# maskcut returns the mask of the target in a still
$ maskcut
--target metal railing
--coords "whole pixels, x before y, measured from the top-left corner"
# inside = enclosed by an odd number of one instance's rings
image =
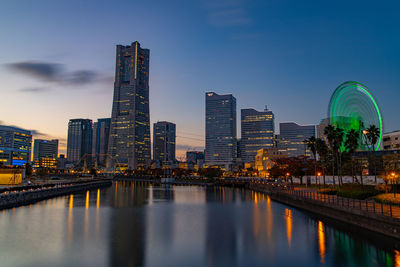
[[[284,195],[285,194],[295,197],[300,200],[311,201],[328,206],[335,208],[336,207],[343,208],[351,210],[358,210],[368,214],[373,214],[381,216],[389,217],[400,220],[400,206],[389,204],[380,203],[373,200],[364,200],[341,197],[336,195],[332,195],[324,194],[310,190],[296,188],[290,185],[282,186],[278,186],[267,183],[255,182],[257,183],[252,183],[254,189],[260,189],[267,193],[272,194]]]

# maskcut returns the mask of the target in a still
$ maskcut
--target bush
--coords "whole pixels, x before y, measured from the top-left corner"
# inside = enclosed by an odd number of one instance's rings
[[[374,190],[369,190],[361,191],[357,190],[353,191],[345,190],[341,190],[337,192],[337,196],[355,199],[359,199],[362,200],[375,196],[380,193],[380,191]]]
[[[322,188],[324,189],[319,189],[318,192],[322,194],[331,195],[335,195],[337,194],[337,190],[333,188]]]

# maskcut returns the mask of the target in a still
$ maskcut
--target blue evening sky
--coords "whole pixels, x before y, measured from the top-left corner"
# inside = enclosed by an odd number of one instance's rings
[[[107,1],[77,0],[61,1],[3,0],[0,4],[0,119],[3,123],[36,130],[49,137],[61,138],[65,146],[68,120],[72,118],[92,118],[110,117],[111,111],[115,62],[115,44],[127,45],[136,40],[145,48],[150,48],[150,97],[151,121],[165,120],[177,123],[178,147],[180,153],[189,148],[201,148],[204,144],[204,120],[205,92],[232,93],[237,99],[239,119],[241,108],[251,107],[262,110],[266,104],[275,113],[276,125],[284,121],[294,121],[301,124],[317,124],[326,114],[330,96],[339,83],[350,80],[362,82],[373,92],[382,108],[387,131],[400,129],[398,101],[400,94],[400,1],[336,1],[262,0],[142,1]],[[94,75],[91,79],[75,82],[66,82],[11,67],[26,62],[56,64],[66,74],[83,70]]]

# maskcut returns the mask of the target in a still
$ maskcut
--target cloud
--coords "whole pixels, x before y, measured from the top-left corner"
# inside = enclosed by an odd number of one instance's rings
[[[61,74],[62,72],[62,68],[63,68],[61,64],[50,63],[30,61],[25,61],[27,62],[19,62],[7,64],[6,66],[13,70],[27,75],[47,81],[56,81]]]
[[[248,25],[252,24],[252,20],[248,14],[245,5],[244,1],[238,0],[217,0],[211,1],[211,0],[206,2],[206,6],[208,13],[208,21],[211,25],[216,26],[237,26]]]
[[[109,82],[109,76],[90,70],[83,70],[67,71],[65,65],[57,63],[48,62],[30,61],[25,61],[21,62],[10,63],[5,65],[8,69],[37,79],[49,83],[53,83],[64,86],[68,86],[85,85],[97,82]],[[29,92],[38,92],[42,90],[22,90],[20,91]]]
[[[51,90],[49,88],[41,87],[34,87],[32,88],[23,88],[18,90],[21,92],[36,93],[40,93]]]

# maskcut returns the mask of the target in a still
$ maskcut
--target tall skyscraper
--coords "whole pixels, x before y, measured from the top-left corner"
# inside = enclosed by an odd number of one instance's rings
[[[105,167],[106,165],[107,156],[108,152],[108,145],[110,133],[111,118],[101,118],[103,119],[98,119],[98,121],[93,123],[93,132],[92,151],[93,162],[97,164],[97,166]]]
[[[237,150],[236,120],[236,99],[231,94],[225,95],[219,95],[213,92],[206,92],[206,117],[205,119],[206,123],[205,127],[206,135],[205,163],[208,165],[214,165],[222,167],[228,170],[236,163]]]
[[[0,164],[7,166],[22,166],[31,161],[31,150],[32,136],[30,131],[10,126],[6,126],[0,125]]]
[[[254,161],[258,150],[266,148],[270,148],[274,146],[274,116],[273,112],[267,109],[266,107],[264,111],[258,111],[254,109],[248,108],[250,109],[241,109],[241,159],[243,163]]]
[[[34,142],[33,156],[34,162],[34,166],[37,167],[57,168],[58,145],[59,141],[57,139],[51,140],[35,139]]]
[[[299,125],[293,122],[288,122],[284,123],[280,123],[280,133],[279,148],[287,149],[288,156],[311,156],[310,151],[304,141],[312,136],[315,136],[315,125]]]
[[[167,165],[165,164],[171,165],[175,161],[176,143],[176,126],[174,123],[163,121],[154,123],[153,134],[153,159],[161,165]]]
[[[116,67],[112,113],[108,153],[113,157],[116,157],[118,163],[132,169],[149,166],[151,158],[150,131],[149,98],[149,49],[142,49],[137,41],[128,46],[117,45],[116,58]]]
[[[67,161],[72,163],[76,163],[86,154],[91,154],[92,150],[92,120],[88,119],[70,119],[68,126],[67,151]]]

